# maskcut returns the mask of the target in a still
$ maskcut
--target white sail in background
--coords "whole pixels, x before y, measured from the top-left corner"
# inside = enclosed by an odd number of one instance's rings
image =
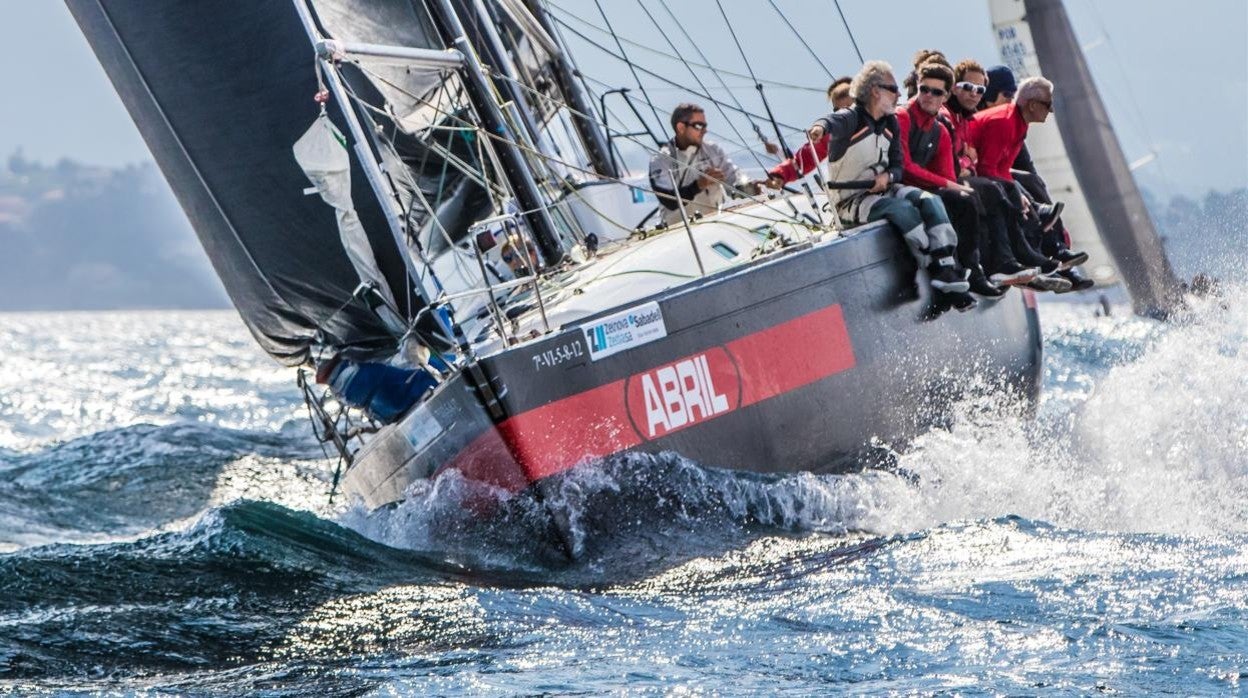
[[[1057,124],[1064,115],[1055,111],[1045,124],[1031,124],[1027,139],[1027,146],[1039,173],[1044,179],[1054,199],[1065,203],[1062,219],[1071,233],[1073,248],[1089,253],[1089,261],[1083,268],[1101,286],[1120,282],[1120,275],[1096,225],[1069,158]],[[1011,68],[1018,80],[1042,74],[1026,15],[1024,0],[988,0],[994,33],[1003,63]],[[1063,85],[1057,84],[1054,91],[1061,91]]]

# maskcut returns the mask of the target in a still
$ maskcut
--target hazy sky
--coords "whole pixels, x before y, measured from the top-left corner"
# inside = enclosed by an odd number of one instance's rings
[[[1130,162],[1156,150],[1159,160],[1136,171],[1140,182],[1162,196],[1248,186],[1248,3],[1243,0],[1192,0],[1182,3],[1129,0],[1067,0],[1067,7]],[[9,61],[0,108],[0,156],[21,147],[28,157],[49,161],[67,156],[84,162],[114,165],[151,159],[145,146],[63,4],[50,0],[0,0],[0,14]],[[954,59],[973,55],[986,64],[998,63],[984,0],[840,0],[859,45],[866,56],[889,60],[901,74],[916,48],[941,48]],[[791,36],[767,0],[727,0],[724,4],[759,76],[820,89],[828,84],[826,73]],[[852,72],[858,62],[831,0],[774,0],[834,73]],[[666,0],[715,65],[744,73],[740,58],[713,0]],[[659,0],[601,0],[619,34],[655,48],[668,48],[641,10],[643,6],[665,20]],[[769,87],[768,96],[780,120],[803,125],[826,110],[821,93]],[[623,66],[569,37],[581,69],[613,85],[634,86]],[[691,80],[681,64],[626,46],[635,60],[677,80]],[[555,0],[593,24],[603,24],[594,4],[587,0]],[[738,98],[751,110],[761,107],[747,79],[729,78]],[[679,90],[653,85],[652,97],[669,108],[684,96]],[[685,44],[669,19],[666,28],[679,47]]]

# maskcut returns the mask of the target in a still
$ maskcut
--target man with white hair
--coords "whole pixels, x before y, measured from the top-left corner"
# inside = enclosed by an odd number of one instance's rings
[[[1009,182],[1014,182],[1010,170],[1023,146],[1030,123],[1044,123],[1053,109],[1053,83],[1042,77],[1032,77],[1024,80],[1019,84],[1014,100],[979,112],[974,115],[968,141],[978,153],[978,171],[980,175]]]
[[[972,118],[967,141],[978,154],[977,175],[1000,181],[1012,207],[1023,213],[1030,212],[1031,204],[1012,174],[1011,169],[1023,148],[1030,124],[1045,122],[1053,108],[1053,83],[1042,77],[1030,77],[1018,84],[1014,100],[976,113]],[[1086,255],[1079,254],[1064,260],[1055,260],[1041,256],[1034,260],[1046,275],[1031,285],[1041,290],[1065,291],[1070,289],[1071,281],[1050,275],[1086,260]],[[1047,208],[1044,222],[1047,228],[1061,211],[1060,206]],[[1026,264],[1034,263],[1032,259],[1021,260]]]
[[[855,100],[853,108],[838,110],[818,120],[808,131],[810,142],[789,159],[769,171],[768,185],[776,188],[813,170],[824,157],[829,161],[828,175],[829,197],[842,221],[853,225],[882,220],[888,221],[901,235],[922,266],[927,265],[938,306],[969,310],[977,303],[968,293],[969,283],[956,258],[957,235],[938,196],[911,186],[902,186],[903,160],[900,131],[895,111],[900,90],[890,66],[882,61],[868,61],[851,81],[850,94]]]

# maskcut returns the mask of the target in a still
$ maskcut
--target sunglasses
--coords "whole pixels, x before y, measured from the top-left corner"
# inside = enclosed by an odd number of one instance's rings
[[[706,131],[708,127],[707,122],[700,121],[698,122],[682,122],[687,126],[694,129],[701,131]]]
[[[899,94],[899,89],[898,85],[894,84],[881,84],[875,86],[879,88],[891,92],[895,94]]]
[[[1049,111],[1053,109],[1051,101],[1047,101],[1035,100],[1034,103],[1042,105]]]
[[[957,83],[956,87],[965,91],[973,92],[974,94],[983,95],[986,91],[986,86],[974,84],[966,81]]]
[[[945,89],[930,87],[925,85],[921,85],[917,88],[921,94],[929,94],[935,97],[944,97],[947,93]]]

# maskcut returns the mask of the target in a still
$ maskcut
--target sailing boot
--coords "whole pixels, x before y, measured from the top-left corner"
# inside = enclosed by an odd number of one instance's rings
[[[1041,204],[1036,207],[1036,214],[1042,231],[1048,232],[1058,220],[1064,208],[1064,203],[1059,201],[1051,204]]]
[[[1061,277],[1071,282],[1073,291],[1082,291],[1093,287],[1095,283],[1092,279],[1086,276],[1079,267],[1073,267],[1069,269],[1060,271],[1056,274]]]
[[[1061,268],[1061,263],[1042,254],[1036,251],[1028,245],[1024,249],[1016,250],[1016,255],[1018,262],[1024,265],[1037,268],[1041,274],[1051,274],[1057,271]]]
[[[1063,293],[1071,290],[1073,286],[1072,282],[1067,279],[1060,276],[1056,272],[1049,274],[1042,274],[1037,276],[1025,285],[1033,290],[1042,291],[1051,291],[1057,293]]]
[[[977,265],[971,268],[969,279],[968,278],[970,292],[986,298],[992,298],[999,297],[1005,294],[1009,287],[999,287],[991,282],[985,274],[982,268]]]
[[[1034,221],[1023,225],[1024,230],[1020,230],[1020,236],[1011,240],[1012,251],[1016,261],[1024,266],[1038,268],[1041,274],[1050,274],[1057,271],[1060,267],[1060,263],[1050,258],[1041,251],[1038,244],[1033,244],[1033,240],[1029,236],[1036,238],[1040,237]]]
[[[966,312],[974,309],[978,305],[978,301],[969,293],[942,293],[941,295],[945,296],[945,301],[953,308],[960,312]]]
[[[931,278],[930,283],[934,290],[944,293],[966,293],[970,287],[966,273],[958,267],[952,253],[952,248],[940,256],[935,256],[929,268]]]
[[[1088,253],[1073,251],[1063,246],[1056,254],[1052,255],[1052,259],[1060,263],[1059,271],[1066,271],[1085,263],[1088,259]]]
[[[1039,269],[1035,267],[1025,267],[1017,262],[1010,261],[1000,267],[989,277],[989,281],[995,285],[1003,287],[1026,284],[1034,279],[1039,273]]]

